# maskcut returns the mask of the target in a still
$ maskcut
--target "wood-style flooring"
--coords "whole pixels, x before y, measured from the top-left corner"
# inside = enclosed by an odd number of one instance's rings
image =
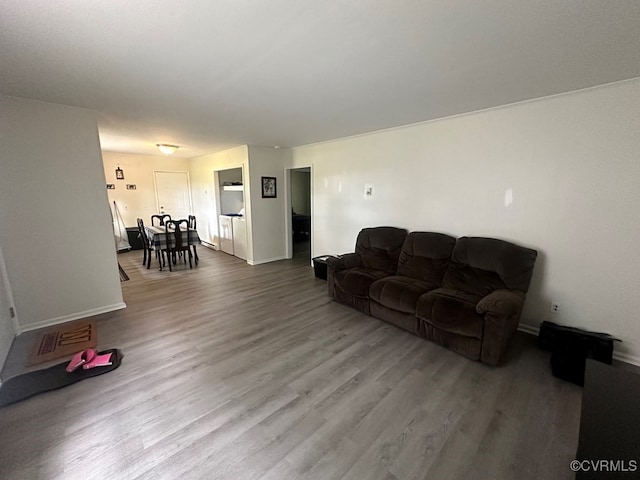
[[[144,269],[140,250],[118,255],[120,262],[132,280],[122,283],[127,309],[97,317],[99,348],[120,348],[125,356],[119,370],[0,409],[0,479],[236,479],[400,480],[409,479],[573,479],[569,464],[576,452],[582,389],[551,376],[548,353],[536,349],[534,338],[519,332],[504,365],[496,368],[479,364],[329,299],[326,282],[314,277],[309,257],[254,266],[226,254],[199,247],[200,265],[192,270],[181,265],[172,272]]]

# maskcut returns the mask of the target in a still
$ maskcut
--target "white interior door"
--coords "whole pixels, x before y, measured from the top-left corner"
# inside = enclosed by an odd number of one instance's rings
[[[165,213],[170,214],[173,219],[186,219],[192,210],[191,201],[190,185],[188,172],[177,172],[155,171],[155,183],[157,206],[158,213]]]

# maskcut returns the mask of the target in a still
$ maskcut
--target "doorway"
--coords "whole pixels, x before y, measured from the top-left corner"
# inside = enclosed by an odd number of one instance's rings
[[[15,336],[19,331],[14,306],[14,304],[7,273],[1,248],[0,249],[0,370],[1,372]],[[0,385],[4,379],[0,378]]]
[[[291,218],[291,253],[293,258],[311,258],[312,209],[311,192],[311,167],[289,169],[290,176],[289,179],[290,190],[289,195],[291,206],[290,212]]]
[[[226,253],[247,261],[249,246],[247,230],[248,226],[245,205],[245,198],[243,166],[238,166],[221,170],[214,171],[214,183],[216,195],[216,201],[217,229],[218,233],[217,240],[218,249]]]

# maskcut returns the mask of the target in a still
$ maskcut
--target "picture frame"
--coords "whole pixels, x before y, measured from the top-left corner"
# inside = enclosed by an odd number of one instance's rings
[[[262,183],[261,181],[262,189],[262,198],[277,198],[276,177],[266,177],[261,177]]]

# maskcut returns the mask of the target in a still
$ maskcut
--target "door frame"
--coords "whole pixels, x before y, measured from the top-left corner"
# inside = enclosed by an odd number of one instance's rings
[[[4,292],[3,293],[7,300],[10,311],[9,315],[11,322],[11,327],[13,331],[13,337],[11,340],[12,344],[18,334],[22,332],[19,324],[18,317],[12,292],[1,246],[0,247],[0,275]],[[0,358],[0,373],[4,365],[7,357]],[[4,379],[0,378],[0,386],[2,383]],[[11,346],[10,344],[7,354],[9,353]]]
[[[249,239],[251,236],[251,218],[250,197],[249,178],[247,170],[244,163],[240,164],[224,166],[213,170],[213,184],[214,200],[213,211],[216,227],[216,234],[212,240],[215,242],[213,246],[215,250],[221,250],[220,245],[220,227],[219,216],[223,214],[221,207],[221,197],[220,172],[228,170],[240,169],[242,178],[243,188],[243,200],[245,212],[244,214],[247,224],[247,258],[253,258],[253,248]]]
[[[1,245],[0,248],[0,273],[5,290],[6,297],[10,305],[13,310],[12,323],[15,335],[22,334],[18,318],[18,314],[15,307],[15,302],[13,297],[5,262]]]

